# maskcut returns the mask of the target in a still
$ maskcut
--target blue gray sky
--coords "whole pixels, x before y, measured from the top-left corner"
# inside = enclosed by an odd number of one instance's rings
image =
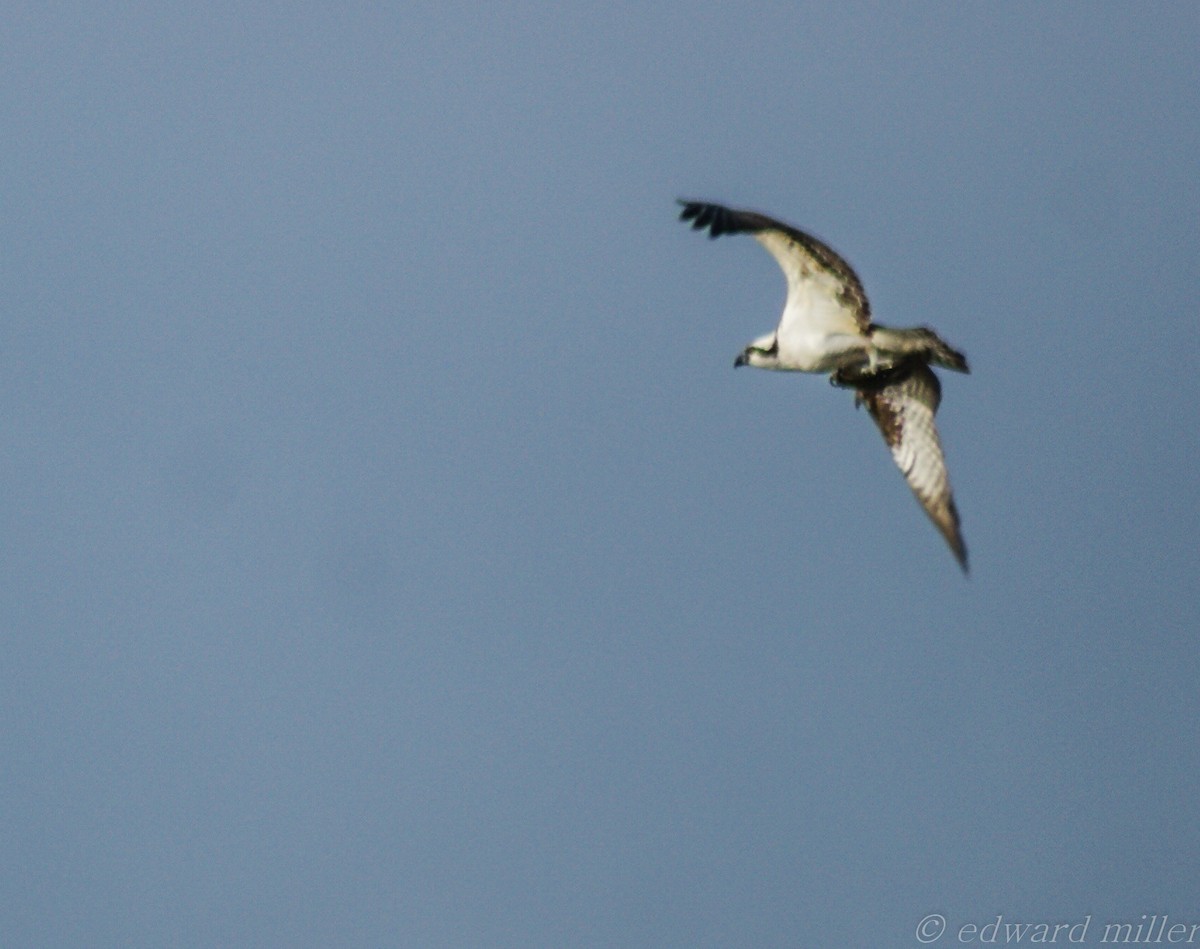
[[[789,947],[916,946],[920,920],[941,913],[952,945],[965,924],[1029,922],[1129,921],[1154,913],[1197,924],[1199,565],[1197,264],[1200,6],[1167,4],[437,3],[9,4],[0,55],[3,266],[0,744],[0,943],[6,946]],[[741,346],[774,325],[784,293],[777,267],[750,239],[704,240],[675,221],[678,195],[762,209],[821,235],[856,265],[882,323],[932,325],[971,357],[973,375],[947,377],[940,423],[973,563],[965,579],[912,499],[869,419],[821,378],[731,370]]]

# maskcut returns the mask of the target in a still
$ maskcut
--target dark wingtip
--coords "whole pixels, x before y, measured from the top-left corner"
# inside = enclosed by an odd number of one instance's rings
[[[722,206],[704,202],[681,199],[676,199],[682,207],[679,217],[681,221],[691,221],[692,229],[702,231],[708,229],[710,238],[715,238],[724,234],[733,232],[728,222],[729,211]]]
[[[958,546],[954,549],[954,553],[964,575],[969,577],[970,573],[967,550],[964,543],[960,540]]]
[[[948,525],[942,532],[965,577],[969,575],[968,551],[959,528],[957,510],[951,500],[951,508],[954,520],[952,525]]]

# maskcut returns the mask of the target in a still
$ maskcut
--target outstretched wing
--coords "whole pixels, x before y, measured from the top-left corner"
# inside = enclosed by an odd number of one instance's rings
[[[784,336],[795,330],[855,334],[866,331],[870,323],[870,306],[860,280],[850,265],[830,247],[814,236],[757,212],[731,209],[717,204],[681,200],[681,220],[692,222],[693,230],[708,230],[711,239],[726,234],[750,233],[775,258],[785,275],[788,285],[788,297],[779,331]]]
[[[963,570],[967,572],[967,552],[960,530],[960,523],[934,418],[940,401],[940,382],[927,365],[917,364],[901,379],[878,388],[865,387],[857,390],[858,399],[866,405],[891,450],[894,459],[914,494],[949,545]]]

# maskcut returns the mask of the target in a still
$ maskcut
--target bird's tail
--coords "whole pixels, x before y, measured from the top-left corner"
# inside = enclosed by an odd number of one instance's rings
[[[958,372],[969,373],[968,363],[964,354],[952,348],[932,330],[926,327],[896,329],[875,325],[871,329],[871,341],[880,352],[902,359],[915,356],[931,364],[941,366]]]

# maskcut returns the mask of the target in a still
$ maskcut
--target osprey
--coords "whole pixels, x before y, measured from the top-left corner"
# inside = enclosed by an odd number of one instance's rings
[[[856,407],[865,403],[913,493],[948,544],[965,573],[967,556],[934,417],[940,401],[940,384],[930,365],[968,373],[967,359],[926,327],[903,329],[887,328],[871,321],[869,302],[857,274],[843,258],[816,237],[761,214],[708,203],[681,200],[681,220],[691,221],[694,230],[708,230],[711,239],[726,234],[749,233],[777,260],[787,280],[787,296],[779,327],[751,342],[737,357],[733,366],[830,374],[832,385],[854,390]]]

